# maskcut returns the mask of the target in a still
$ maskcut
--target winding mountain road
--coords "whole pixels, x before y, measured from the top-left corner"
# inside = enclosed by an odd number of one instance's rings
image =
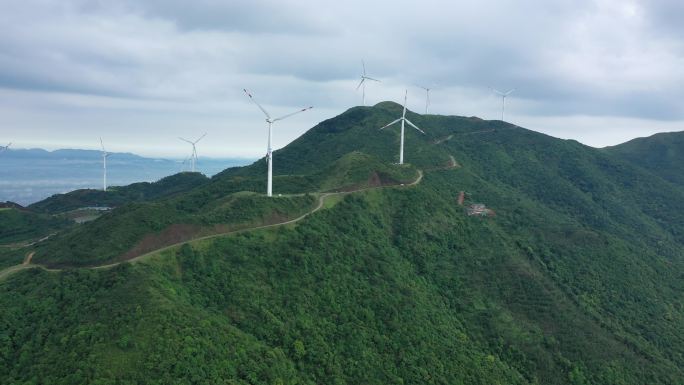
[[[407,184],[379,186],[380,187],[369,187],[348,191],[323,193],[319,196],[317,205],[311,210],[296,218],[278,223],[228,231],[192,239],[172,244],[126,260],[98,266],[83,267],[89,269],[105,269],[114,267],[124,262],[133,263],[143,260],[151,256],[172,248],[188,243],[220,237],[238,233],[282,226],[296,223],[300,221],[323,208],[327,198],[334,196],[340,196],[370,190],[386,188],[404,188],[414,186],[420,183],[423,178],[423,174],[422,170],[417,170],[418,174],[416,180]],[[30,263],[35,253],[30,251],[25,258],[22,264],[13,266],[0,271],[0,281],[15,272],[30,268],[41,268],[48,271],[60,271],[64,269],[47,268],[46,266]]]

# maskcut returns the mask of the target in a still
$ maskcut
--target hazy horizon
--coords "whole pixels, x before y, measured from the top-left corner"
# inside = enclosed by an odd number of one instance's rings
[[[64,193],[79,189],[102,189],[102,162],[99,150],[63,149],[69,153],[62,156],[56,156],[52,153],[17,149],[0,154],[0,202],[11,201],[25,206],[55,194]],[[139,182],[154,182],[165,177],[184,171],[190,171],[190,164],[182,159],[141,157],[131,153],[112,153],[107,162],[107,178],[109,187],[127,185]],[[210,177],[230,167],[247,165],[256,159],[228,158],[219,159],[215,158],[199,157],[196,167],[197,171]]]
[[[129,154],[151,159],[162,159],[176,161],[186,160],[189,154],[184,156],[180,155],[176,152],[168,153],[161,151],[146,151],[144,148],[141,152],[119,151],[110,152],[113,154]],[[265,150],[260,155],[248,156],[222,156],[198,155],[198,159],[203,159],[219,161],[224,160],[234,160],[247,162],[259,159],[264,156]],[[17,148],[13,142],[9,150],[42,150],[52,152],[63,150],[75,150],[100,152],[100,148],[83,148],[47,147],[37,147]],[[647,137],[660,133],[667,133],[684,132],[684,130],[666,131],[661,131],[623,139],[622,141],[601,146],[596,146],[578,141],[583,144],[595,148],[603,148],[621,144],[635,139]],[[562,139],[567,139],[578,140],[574,138],[564,138],[540,131],[536,131]],[[286,142],[282,147],[288,146]],[[529,129],[527,126],[521,128]],[[197,147],[201,149],[200,145]]]
[[[40,151],[45,151],[49,153],[53,153],[59,151],[87,151],[100,154],[102,149],[88,148],[65,148],[61,147],[53,148],[29,147],[15,147],[13,143],[8,150],[11,151],[31,151],[35,150]],[[189,158],[189,153],[185,156],[172,155],[168,156],[159,155],[159,156],[149,155],[125,151],[107,151],[111,155],[131,155],[145,158],[153,160],[161,160],[182,161]],[[258,159],[258,157],[245,157],[233,156],[219,157],[200,155],[198,153],[198,159],[217,160],[235,160],[254,161]]]

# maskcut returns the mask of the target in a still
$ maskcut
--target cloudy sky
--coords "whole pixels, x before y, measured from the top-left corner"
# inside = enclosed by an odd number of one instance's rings
[[[361,103],[361,92],[355,92],[364,59],[370,76],[383,80],[367,87],[367,104],[388,100],[401,101],[404,87],[409,89],[409,109],[424,112],[425,94],[417,85],[433,87],[431,113],[500,118],[500,102],[488,88],[516,89],[507,102],[506,120],[524,127],[599,147],[662,131],[684,131],[684,106],[679,94],[684,88],[684,3],[680,0],[546,0],[409,1],[167,0],[0,0],[0,142],[13,141],[16,147],[71,148],[96,148],[101,135],[111,151],[128,151],[151,156],[185,156],[189,149],[177,136],[196,137],[207,131],[209,136],[198,146],[200,155],[219,157],[259,157],[265,153],[266,127],[262,114],[241,92],[246,87],[275,116],[312,104],[316,108],[279,123],[274,134],[275,148],[283,146],[320,121]]]

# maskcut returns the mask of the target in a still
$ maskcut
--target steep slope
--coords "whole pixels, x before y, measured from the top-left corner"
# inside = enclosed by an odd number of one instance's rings
[[[35,269],[18,273],[0,283],[0,307],[9,310],[0,321],[0,382],[21,383],[36,379],[51,383],[273,383],[596,384],[684,384],[684,209],[684,189],[605,151],[535,133],[506,123],[459,117],[408,115],[427,135],[407,131],[406,158],[413,166],[393,166],[398,150],[398,132],[376,130],[401,112],[398,105],[384,102],[374,107],[357,107],[318,125],[276,154],[276,192],[291,195],[270,199],[238,190],[263,191],[263,160],[248,167],[226,170],[207,184],[171,198],[123,207],[82,228],[84,232],[46,242],[36,255],[40,263],[93,262],[109,260],[103,248],[90,258],[75,255],[81,242],[86,250],[110,239],[135,223],[156,221],[168,212],[169,223],[177,223],[173,211],[183,212],[184,221],[203,221],[225,207],[214,223],[232,223],[230,218],[252,219],[278,209],[279,199],[299,199],[297,193],[355,189],[364,190],[329,200],[322,209],[294,225],[196,241],[166,249],[140,263],[120,265],[112,269],[51,272]],[[496,217],[467,216],[455,200],[461,190],[469,193],[471,202],[483,203],[496,212]],[[402,186],[417,169],[424,171],[421,184]]]
[[[606,151],[647,170],[667,180],[680,186],[684,186],[684,132],[673,132],[669,133],[660,133],[644,138],[637,138],[619,145],[605,148]]]

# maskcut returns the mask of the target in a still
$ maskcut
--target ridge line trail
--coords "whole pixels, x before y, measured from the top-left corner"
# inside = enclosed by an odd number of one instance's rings
[[[400,184],[372,187],[366,187],[350,191],[321,193],[319,197],[316,207],[296,218],[282,222],[228,231],[209,235],[171,244],[132,258],[117,262],[102,265],[81,267],[87,269],[94,269],[94,270],[111,268],[125,262],[134,263],[166,250],[188,243],[220,237],[238,233],[282,226],[296,223],[300,221],[323,208],[325,201],[328,197],[345,195],[363,191],[387,188],[402,188],[414,186],[418,184],[422,181],[424,175],[421,169],[417,169],[418,177],[413,181],[406,184]],[[25,258],[22,264],[13,266],[0,271],[0,281],[14,272],[34,267],[55,272],[65,270],[61,268],[51,269],[39,264],[32,264],[31,261],[36,251],[31,251]]]

